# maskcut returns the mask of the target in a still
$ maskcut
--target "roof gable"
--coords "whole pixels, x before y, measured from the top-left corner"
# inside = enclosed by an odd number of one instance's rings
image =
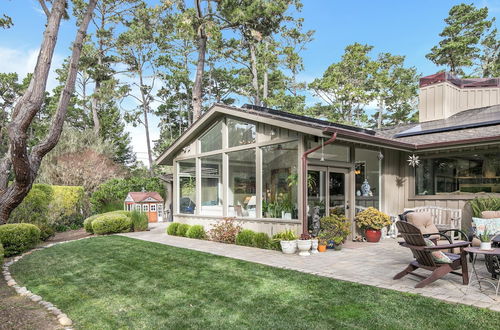
[[[163,202],[163,199],[158,192],[129,192],[129,193],[126,200],[124,201],[143,202]],[[132,200],[127,200],[130,198]]]

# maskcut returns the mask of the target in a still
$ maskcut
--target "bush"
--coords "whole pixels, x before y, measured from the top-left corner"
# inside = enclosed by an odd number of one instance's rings
[[[256,233],[254,237],[254,243],[253,243],[255,247],[263,249],[270,249],[271,247],[271,240],[269,236],[265,233]]]
[[[0,241],[0,266],[3,262],[4,256],[4,249],[2,244]]]
[[[9,223],[41,223],[45,224],[49,223],[49,205],[53,198],[53,192],[51,186],[42,184],[35,184],[20,204],[14,209],[9,218]]]
[[[210,239],[219,242],[233,244],[235,243],[236,237],[241,230],[241,226],[237,224],[234,218],[224,218],[223,220],[212,226],[212,228],[209,232]]]
[[[186,234],[187,237],[190,238],[199,239],[203,239],[207,236],[206,235],[205,231],[202,225],[194,225],[190,227]]]
[[[31,224],[22,223],[20,224],[6,224],[0,226],[0,241],[2,244],[4,249],[4,253],[7,257],[22,253],[36,246],[40,239],[40,230],[35,225]]]
[[[148,217],[146,213],[143,213],[136,210],[130,212],[130,217],[132,221],[132,227],[133,231],[146,231],[148,228]]]
[[[39,229],[41,233],[40,234],[40,238],[42,241],[46,241],[47,240],[55,235],[55,231],[53,227],[49,225],[45,224],[36,224],[36,225]]]
[[[239,232],[236,237],[235,242],[237,245],[250,246],[254,246],[254,238],[256,234],[254,231],[248,229],[244,229]]]
[[[391,225],[390,217],[386,214],[380,211],[373,207],[368,207],[368,208],[360,212],[356,215],[355,219],[357,226],[361,229],[371,229],[380,230],[385,227]]]
[[[126,215],[112,212],[100,216],[96,219],[92,221],[92,229],[94,233],[99,235],[117,233],[129,232],[132,226],[132,222],[131,218]]]
[[[97,214],[92,216],[91,216],[85,219],[83,223],[84,228],[87,233],[93,234],[92,222],[100,216],[101,216],[101,214]]]
[[[186,237],[186,234],[189,229],[190,229],[190,225],[186,224],[180,224],[177,228],[176,232],[176,236]]]
[[[177,229],[180,224],[181,223],[176,222],[172,222],[167,228],[167,234],[173,236],[175,236],[177,232]]]
[[[469,203],[471,207],[474,218],[475,217],[481,218],[482,216],[481,212],[486,211],[499,211],[500,209],[500,198],[496,197],[477,197],[470,201]]]

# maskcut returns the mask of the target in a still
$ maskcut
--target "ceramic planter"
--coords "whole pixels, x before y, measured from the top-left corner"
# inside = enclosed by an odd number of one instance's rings
[[[311,254],[315,254],[318,253],[318,246],[319,244],[318,239],[311,239]]]
[[[381,237],[381,230],[370,229],[366,229],[365,231],[365,235],[368,242],[370,242],[374,243],[379,242],[379,241]]]
[[[335,243],[334,250],[338,251],[342,250],[342,244],[336,244]]]
[[[483,250],[491,250],[492,248],[492,243],[490,242],[481,242],[480,245],[480,249]]]
[[[310,251],[312,243],[311,240],[298,240],[297,242],[297,246],[299,251],[299,255],[302,256],[309,256],[310,254],[309,249]]]
[[[297,240],[289,241],[282,240],[281,242],[280,240],[281,249],[284,254],[294,254],[297,250]]]
[[[327,245],[325,244],[319,244],[318,247],[318,251],[321,252],[326,252]]]

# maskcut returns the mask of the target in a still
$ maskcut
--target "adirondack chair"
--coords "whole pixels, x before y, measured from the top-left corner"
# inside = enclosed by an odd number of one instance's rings
[[[433,222],[441,234],[445,234],[451,238],[452,242],[456,240],[462,240],[468,237],[461,229],[462,217],[462,209],[456,209],[446,208],[435,206],[419,206],[421,207],[409,208],[405,208],[403,213],[400,218],[409,212],[427,212],[431,214],[433,219]]]
[[[469,284],[469,278],[467,266],[466,252],[462,249],[470,245],[470,242],[464,242],[435,246],[427,246],[423,235],[418,228],[409,223],[399,220],[396,225],[405,242],[399,243],[404,247],[409,248],[412,252],[416,260],[412,262],[401,272],[395,275],[393,279],[399,279],[408,274],[414,275],[423,279],[414,287],[421,288],[441,278],[449,273],[456,275],[461,276],[464,285]],[[454,248],[460,248],[460,254],[444,253],[453,261],[450,263],[436,263],[430,253],[434,251],[452,249]],[[419,268],[425,269],[432,272],[429,278],[413,272]],[[461,269],[461,273],[455,271]]]

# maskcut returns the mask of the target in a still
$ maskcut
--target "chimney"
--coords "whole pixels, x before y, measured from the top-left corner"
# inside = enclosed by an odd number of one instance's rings
[[[487,78],[459,79],[446,72],[442,72],[433,75],[424,77],[420,79],[419,105],[419,121],[423,122],[447,118],[459,112],[471,109],[485,107],[500,104],[500,78]]]

